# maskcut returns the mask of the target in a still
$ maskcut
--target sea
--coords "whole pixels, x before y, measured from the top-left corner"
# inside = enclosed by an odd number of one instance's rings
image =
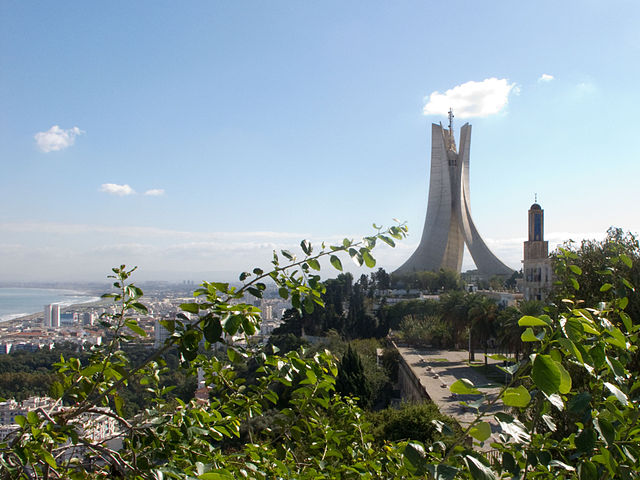
[[[91,302],[99,300],[99,297],[80,291],[61,289],[35,288],[0,288],[0,322],[2,322],[44,311],[44,306],[49,304],[56,303],[64,307],[76,304]]]

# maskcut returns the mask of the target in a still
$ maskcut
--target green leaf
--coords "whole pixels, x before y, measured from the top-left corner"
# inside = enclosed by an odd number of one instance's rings
[[[220,341],[222,333],[222,326],[218,318],[209,317],[204,323],[203,330],[204,336],[207,341],[212,344]]]
[[[300,244],[301,248],[306,255],[310,255],[312,252],[312,247],[311,243],[307,240],[302,240]]]
[[[225,332],[232,336],[236,334],[241,323],[242,317],[238,315],[232,315],[223,321],[223,328]]]
[[[568,266],[572,272],[578,275],[581,275],[582,273],[582,269],[576,265],[568,265]]]
[[[586,428],[579,433],[575,438],[575,444],[578,451],[586,453],[590,453],[595,447],[597,438],[596,433],[592,428]]]
[[[605,292],[611,289],[614,286],[610,283],[604,283],[600,288],[600,292]]]
[[[340,271],[344,270],[343,269],[342,264],[339,258],[335,255],[331,255],[330,258],[330,262],[334,268]]]
[[[598,417],[593,420],[594,427],[599,434],[601,439],[603,439],[607,446],[612,445],[615,439],[615,430],[612,424],[607,420],[601,417]]]
[[[629,405],[628,404],[628,399],[626,395],[619,388],[612,384],[608,382],[603,383],[607,389],[614,395],[619,402],[625,406]]]
[[[395,242],[390,238],[386,236],[382,235],[379,236],[380,240],[381,240],[387,244],[392,247],[395,247]]]
[[[225,470],[219,470],[217,471],[213,471],[201,474],[197,478],[201,480],[235,480],[235,478],[232,474]]]
[[[519,471],[519,467],[514,458],[512,454],[508,452],[503,452],[502,457],[502,465],[503,469],[507,471],[513,475],[513,476],[517,476]]]
[[[48,465],[55,469],[57,468],[57,465],[54,458],[48,451],[44,450],[40,450],[39,454],[42,455],[43,458]]]
[[[561,374],[561,379],[559,387],[558,386],[560,394],[566,394],[571,391],[572,381],[571,377],[567,370],[566,370],[562,364],[556,362],[556,366],[557,366]]]
[[[592,397],[590,393],[586,392],[581,392],[570,399],[567,403],[567,410],[574,415],[580,416],[589,408]]]
[[[607,336],[605,339],[606,342],[616,346],[622,349],[627,349],[626,340],[624,335],[617,327],[607,332],[611,336]]]
[[[133,320],[127,320],[125,323],[126,326],[134,332],[139,335],[143,337],[147,337],[147,332],[138,325],[137,321]]]
[[[361,253],[365,264],[368,268],[372,268],[376,266],[376,261],[367,249],[361,249]]]
[[[29,424],[34,425],[38,423],[39,423],[39,418],[35,411],[30,411],[27,413],[27,417],[26,417]]]
[[[518,325],[522,327],[548,326],[549,326],[548,322],[546,322],[543,320],[539,318],[531,316],[524,316],[518,321]]]
[[[19,425],[21,428],[25,428],[26,424],[27,424],[26,419],[23,415],[16,415],[14,419],[15,423]]]
[[[527,389],[522,385],[514,388],[507,388],[504,393],[502,400],[505,405],[515,407],[525,407],[530,403],[531,397]]]
[[[583,358],[581,353],[576,346],[572,341],[566,338],[559,338],[558,341],[562,347],[570,353],[581,363],[583,363]]]
[[[229,359],[231,363],[235,363],[241,358],[237,351],[230,347],[228,348],[227,349],[227,356]]]
[[[454,480],[460,469],[444,464],[445,463],[435,464],[429,464],[427,467],[429,473],[434,480]]]
[[[577,280],[575,278],[571,277],[569,280],[575,290],[579,290],[579,284]]]
[[[478,441],[483,442],[488,439],[491,435],[491,427],[489,423],[485,422],[480,422],[474,426],[469,430],[469,434]]]
[[[409,442],[404,449],[403,457],[408,470],[417,475],[422,475],[425,471],[426,467],[425,452],[424,447],[420,443],[414,442]]]
[[[303,306],[306,313],[311,314],[312,314],[315,308],[314,302],[312,297],[308,296],[304,298],[303,302]]]
[[[465,378],[463,378],[455,381],[450,387],[450,392],[457,394],[482,394],[474,385],[471,381]]]
[[[160,320],[159,322],[169,333],[173,333],[175,330],[175,320]]]
[[[488,355],[488,358],[498,361],[508,361],[511,359],[501,354],[491,354],[493,355]]]
[[[521,340],[524,342],[532,342],[539,341],[539,340],[535,335],[532,329],[533,328],[528,327],[521,335]]]
[[[310,383],[313,384],[317,383],[317,377],[313,370],[306,370],[305,374]]]
[[[579,480],[598,480],[599,476],[596,466],[591,461],[585,460],[578,468],[578,476]]]
[[[261,290],[258,288],[252,287],[248,287],[247,290],[250,294],[257,298],[262,298],[263,295]]]
[[[627,307],[628,303],[629,302],[628,297],[623,297],[618,300],[618,305],[617,305],[619,309],[623,310]]]
[[[454,433],[452,429],[445,423],[439,420],[434,419],[430,421],[435,427],[438,432],[443,434],[446,435],[453,435]]]
[[[624,324],[627,331],[627,332],[631,332],[633,328],[633,323],[631,318],[626,312],[620,311],[619,315]]]
[[[511,375],[514,375],[518,370],[520,366],[520,362],[506,366],[496,365],[499,369]]]
[[[498,421],[503,432],[512,437],[515,442],[520,443],[525,443],[529,442],[531,437],[523,423],[516,419],[512,416],[502,412],[495,413],[496,420]]]
[[[627,267],[631,268],[632,266],[632,261],[626,254],[622,253],[619,257]]]
[[[470,455],[465,455],[464,459],[467,466],[471,475],[474,480],[497,480],[497,478],[493,472],[488,466],[484,465],[481,461]]]
[[[361,254],[354,248],[349,248],[348,252],[352,259],[358,266],[362,266],[364,262],[364,260]]]
[[[122,399],[119,395],[115,394],[112,397],[114,404],[116,412],[118,415],[122,416],[122,408],[124,403]]]
[[[56,399],[61,398],[64,393],[64,388],[60,382],[56,381],[54,381],[51,386],[50,391],[51,396]]]
[[[585,330],[584,325],[582,322],[575,318],[571,318],[566,321],[563,327],[565,333],[568,338],[575,342],[579,342],[583,339]]]
[[[532,376],[533,380],[537,387],[542,391],[548,395],[558,392],[562,381],[562,374],[559,368],[559,364],[554,361],[549,355],[536,355],[534,362],[533,361]]]
[[[317,259],[308,259],[307,262],[310,268],[314,269],[314,270],[318,271],[321,269],[320,264]]]
[[[400,240],[403,238],[401,232],[400,228],[393,226],[389,228],[389,234],[394,238]]]
[[[287,250],[281,250],[281,254],[285,257],[290,261],[293,261],[295,257],[294,257],[292,253]]]
[[[180,309],[187,312],[197,314],[199,311],[199,305],[196,303],[182,303],[184,304],[180,304]]]
[[[144,304],[137,302],[131,304],[131,307],[135,310],[140,313],[146,314],[148,313],[148,309]]]
[[[589,354],[593,361],[593,366],[596,368],[601,368],[605,363],[605,354],[604,349],[602,344],[596,344],[589,350]]]

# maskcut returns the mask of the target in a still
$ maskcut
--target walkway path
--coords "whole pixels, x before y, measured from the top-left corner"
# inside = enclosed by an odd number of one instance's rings
[[[430,398],[438,407],[441,413],[454,417],[464,429],[476,418],[475,410],[461,405],[460,400],[471,401],[481,397],[477,395],[452,395],[449,388],[457,379],[466,378],[472,382],[490,399],[495,398],[500,390],[500,386],[489,386],[489,381],[476,369],[468,365],[468,352],[427,349],[419,349],[408,347],[398,347],[399,352],[424,387]],[[496,412],[504,410],[503,402],[499,400],[482,420],[491,424],[492,436],[484,444],[484,448],[489,448],[490,443],[497,440],[497,434],[499,427],[493,416]],[[498,363],[490,359],[489,363]]]

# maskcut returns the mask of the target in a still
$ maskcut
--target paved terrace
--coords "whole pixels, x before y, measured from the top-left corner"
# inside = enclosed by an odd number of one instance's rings
[[[489,385],[489,381],[476,369],[468,366],[468,352],[403,347],[397,346],[398,350],[408,367],[424,389],[429,398],[437,405],[441,413],[454,417],[464,429],[476,418],[475,410],[461,405],[460,400],[472,401],[481,397],[478,395],[453,395],[448,388],[458,379],[465,378],[473,382],[489,399],[497,397],[500,387],[481,388]],[[492,436],[484,444],[484,449],[490,449],[489,443],[497,440],[497,434],[499,427],[492,414],[504,409],[503,401],[498,401],[482,420],[488,422],[492,429]],[[484,360],[484,354],[476,354],[476,360]],[[489,363],[498,363],[490,358]]]

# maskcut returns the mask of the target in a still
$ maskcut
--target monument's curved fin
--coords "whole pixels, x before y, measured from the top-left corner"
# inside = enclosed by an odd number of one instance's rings
[[[442,266],[449,243],[450,231],[452,227],[457,228],[457,222],[452,222],[453,217],[458,215],[450,206],[453,200],[451,185],[451,178],[447,155],[447,141],[442,125],[432,124],[432,138],[430,176],[427,211],[421,240],[416,250],[404,264],[395,271],[400,272],[423,271],[438,271]],[[463,249],[464,244],[449,246],[448,253]]]
[[[510,274],[514,271],[508,267],[495,256],[486,245],[475,226],[471,215],[470,202],[469,173],[470,140],[471,132],[471,126],[467,123],[461,128],[460,141],[460,147],[458,155],[458,159],[462,169],[461,174],[460,209],[461,229],[464,236],[464,240],[477,268],[480,273],[487,275],[506,275]]]
[[[491,252],[482,239],[471,217],[469,186],[469,161],[471,126],[467,123],[461,128],[460,149],[457,153],[452,128],[446,130],[439,124],[432,124],[432,143],[430,177],[427,212],[421,240],[416,250],[406,262],[395,271],[399,273],[430,270],[437,271],[442,268],[460,272],[462,264],[463,251],[466,244],[480,273],[486,275],[509,274],[513,271],[503,263]]]

